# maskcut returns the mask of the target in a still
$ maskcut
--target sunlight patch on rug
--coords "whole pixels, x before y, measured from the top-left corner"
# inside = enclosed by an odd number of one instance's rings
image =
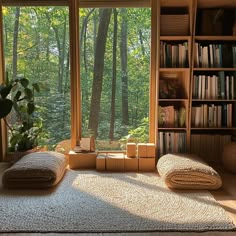
[[[157,174],[153,173],[101,173],[93,171],[75,171],[69,170],[66,174],[63,180],[53,191],[37,190],[32,191],[22,190],[18,191],[8,190],[1,190],[0,197],[0,232],[131,232],[135,231],[139,232],[146,231],[195,231],[218,230],[231,230],[236,228],[223,208],[219,205],[208,191],[173,191],[168,189]]]

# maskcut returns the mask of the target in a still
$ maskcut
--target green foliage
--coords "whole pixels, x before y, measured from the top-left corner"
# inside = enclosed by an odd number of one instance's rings
[[[43,126],[42,119],[34,116],[35,109],[36,109],[34,101],[34,93],[35,91],[39,92],[40,90],[39,86],[35,83],[32,85],[30,85],[29,80],[23,77],[18,77],[10,81],[6,80],[6,83],[0,86],[0,101],[1,109],[0,118],[3,118],[9,128],[10,132],[10,145],[9,150],[12,151],[16,149],[20,151],[24,151],[36,147],[43,130]],[[14,125],[11,126],[7,121],[6,116],[11,112],[15,113],[15,117],[12,116],[11,119],[15,119]],[[37,87],[37,90],[34,88]]]
[[[16,31],[14,26],[15,22],[15,15],[16,7],[3,7],[4,34],[4,50],[6,70],[8,72],[9,78],[13,78],[13,70],[14,66],[25,75],[26,78],[30,78],[30,83],[34,88],[35,92],[41,92],[34,94],[34,100],[37,105],[33,114],[34,119],[40,118],[43,122],[43,130],[47,130],[47,135],[42,131],[43,137],[37,139],[39,145],[47,145],[51,150],[55,144],[64,139],[70,138],[70,95],[69,50],[69,26],[68,22],[69,16],[68,11],[68,7],[56,7],[52,6],[48,7],[44,6],[30,7],[27,6],[20,9],[19,29]],[[17,43],[17,52],[13,52],[13,36],[18,34]],[[13,64],[13,53],[17,54],[17,66]],[[28,111],[32,113],[33,106],[29,103]],[[8,121],[11,126],[15,123],[13,119]]]
[[[141,123],[137,128],[132,129],[128,131],[128,135],[125,136],[119,140],[124,150],[125,147],[127,142],[141,143],[145,143],[148,142],[149,136],[149,120],[148,118],[144,118]]]
[[[38,106],[34,107],[31,103],[26,107],[17,107],[23,112],[27,111],[32,114],[35,119],[40,117],[48,134],[43,140],[38,140],[41,145],[47,144],[52,147],[61,140],[70,138],[71,132],[70,78],[69,57],[69,19],[68,7],[57,7],[53,6],[47,7],[36,6],[32,7],[26,6],[20,9],[19,29],[15,33],[15,13],[16,7],[3,7],[4,33],[4,52],[6,69],[9,75],[9,78],[13,78],[13,53],[14,35],[18,35],[17,48],[17,71],[21,71],[26,78],[30,78],[29,82],[33,87],[35,92],[41,92],[34,94],[34,101]],[[121,101],[122,93],[120,51],[120,37],[122,16],[118,8],[117,66],[116,73],[117,77],[116,86],[116,108],[114,137],[117,141],[126,134],[128,130],[134,130],[141,123],[143,118],[148,116],[149,108],[150,48],[151,10],[146,8],[127,8],[128,42],[127,41],[128,63],[128,72],[129,122],[129,126],[122,125],[122,105]],[[94,67],[94,51],[96,47],[95,41],[99,22],[99,9],[84,8],[80,10],[80,64],[81,91],[82,101],[82,133],[87,136],[88,123],[92,94],[92,90]],[[107,42],[106,46],[104,74],[102,89],[101,107],[98,131],[99,135],[98,139],[108,140],[109,130],[110,126],[112,62],[113,54],[112,50],[113,36],[113,27],[114,17],[112,13],[112,18],[110,22]],[[14,95],[17,100],[21,95],[19,93]],[[26,81],[22,80],[22,87],[26,86]],[[30,99],[30,91],[26,90],[27,95]],[[84,31],[81,30],[84,24]],[[50,90],[47,88],[50,83]],[[2,107],[1,100],[0,105]]]

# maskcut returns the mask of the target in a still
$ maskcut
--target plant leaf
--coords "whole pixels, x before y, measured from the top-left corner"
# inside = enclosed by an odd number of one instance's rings
[[[19,81],[24,88],[27,88],[29,84],[29,80],[25,78],[20,78]]]
[[[0,93],[2,98],[5,99],[8,95],[10,92],[12,88],[12,85],[1,85],[0,88]]]
[[[26,96],[26,98],[29,102],[32,98],[33,96],[33,93],[31,89],[27,88],[26,89],[25,87],[24,92]]]
[[[16,95],[14,97],[15,102],[16,101],[20,98],[21,94],[21,91],[17,91]]]
[[[13,104],[13,102],[9,99],[0,99],[0,109],[1,107],[0,112],[0,119],[6,117],[10,112],[12,108]]]
[[[35,108],[35,107],[34,103],[28,103],[27,106],[27,112],[28,114],[32,114],[34,112]]]
[[[39,84],[35,83],[32,84],[32,85],[34,89],[38,92],[40,92]]]

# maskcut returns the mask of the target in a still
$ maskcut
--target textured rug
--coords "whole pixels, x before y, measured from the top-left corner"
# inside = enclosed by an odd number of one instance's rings
[[[220,230],[233,230],[235,226],[225,212],[214,199],[210,193],[206,191],[173,191],[168,189],[157,174],[153,173],[101,173],[93,171],[76,171],[68,170],[60,184],[49,191],[43,190],[10,190],[0,189],[0,232],[131,232],[135,231],[139,232],[146,231],[197,231]]]

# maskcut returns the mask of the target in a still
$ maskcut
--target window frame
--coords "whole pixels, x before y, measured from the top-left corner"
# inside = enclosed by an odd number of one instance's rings
[[[159,29],[158,25],[159,20],[158,18],[160,9],[160,5],[159,1],[153,0],[75,0],[21,0],[23,1],[15,0],[0,0],[0,39],[3,39],[2,16],[2,7],[5,6],[68,6],[69,10],[70,48],[70,66],[71,88],[71,148],[73,148],[80,142],[81,136],[81,121],[82,117],[81,110],[81,98],[80,79],[79,34],[79,9],[93,7],[99,8],[104,7],[151,7],[151,46],[150,53],[151,51],[150,66],[149,99],[149,142],[156,143],[157,139],[156,131],[157,117],[157,108],[156,104],[157,96],[157,78],[158,74],[157,71],[159,60],[157,55],[158,47]],[[7,152],[7,144],[6,127],[1,120],[0,133],[0,146],[2,150],[0,153],[0,160],[3,160]],[[4,81],[5,68],[3,50],[3,40],[1,40],[0,51],[0,61],[1,65],[0,74],[0,83]]]

